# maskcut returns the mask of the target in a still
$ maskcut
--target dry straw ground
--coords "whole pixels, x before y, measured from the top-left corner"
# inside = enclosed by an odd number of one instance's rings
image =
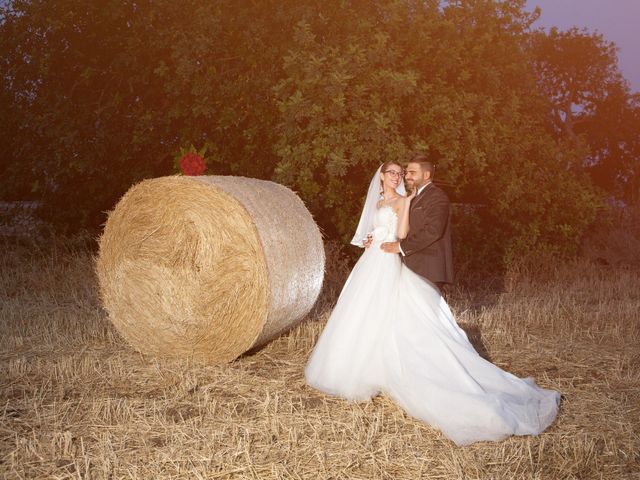
[[[459,449],[436,431],[410,418],[383,396],[358,405],[327,397],[304,386],[303,366],[327,316],[330,291],[309,320],[256,353],[244,356],[227,366],[214,367],[182,361],[159,361],[136,354],[117,334],[99,305],[91,255],[85,249],[53,244],[46,252],[35,246],[21,247],[0,244],[0,478],[119,478],[322,479],[326,478],[391,479],[520,479],[619,479],[640,478],[640,354],[639,345],[640,277],[636,270],[577,262],[514,270],[498,293],[480,296],[458,289],[448,296],[458,318],[482,343],[493,362],[520,376],[534,376],[542,386],[561,390],[563,399],[558,421],[540,437],[512,438],[500,443],[481,443]]]

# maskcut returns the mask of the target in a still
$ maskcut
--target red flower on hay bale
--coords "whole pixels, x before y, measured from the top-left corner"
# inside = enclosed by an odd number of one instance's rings
[[[202,175],[206,169],[206,164],[202,156],[195,152],[188,152],[181,157],[179,161],[179,165],[181,170],[184,175],[191,176],[195,176]]]

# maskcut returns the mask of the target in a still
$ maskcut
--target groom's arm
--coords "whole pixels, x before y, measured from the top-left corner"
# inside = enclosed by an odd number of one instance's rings
[[[447,223],[449,219],[450,207],[450,203],[448,198],[444,192],[438,192],[425,208],[425,212],[418,225],[410,225],[409,236],[400,242],[400,248],[403,255],[408,256],[413,254],[428,247],[441,238],[444,234]]]

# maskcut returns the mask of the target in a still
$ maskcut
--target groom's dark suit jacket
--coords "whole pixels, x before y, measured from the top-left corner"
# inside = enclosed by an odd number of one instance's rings
[[[409,216],[409,234],[400,243],[403,253],[404,251],[403,261],[411,270],[433,283],[453,283],[453,270],[450,219],[450,202],[445,192],[432,183],[424,188],[411,202]]]

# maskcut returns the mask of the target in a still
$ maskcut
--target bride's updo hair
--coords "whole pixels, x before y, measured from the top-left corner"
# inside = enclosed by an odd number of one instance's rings
[[[384,163],[383,164],[381,168],[381,173],[385,173],[390,166],[394,165],[398,166],[403,170],[405,169],[404,168],[399,162],[394,160],[391,160]],[[380,195],[383,195],[384,191],[384,186],[383,181],[384,180],[380,179]]]
[[[388,168],[389,167],[393,165],[399,166],[402,170],[403,169],[402,165],[397,161],[393,160],[391,160],[384,163],[383,164],[381,168],[381,172],[384,173]]]

